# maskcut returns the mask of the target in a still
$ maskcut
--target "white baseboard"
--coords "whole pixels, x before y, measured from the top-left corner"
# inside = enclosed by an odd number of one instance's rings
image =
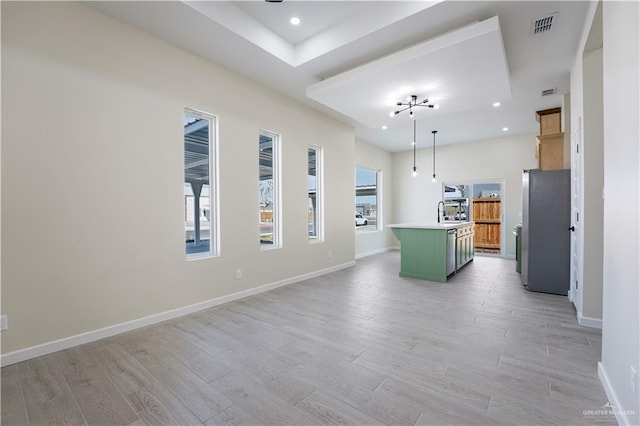
[[[577,311],[577,318],[580,325],[587,327],[593,328],[602,329],[602,320],[600,319],[593,318],[587,317],[583,317],[581,313]]]
[[[362,253],[358,253],[355,255],[355,259],[359,259],[373,255],[380,254],[389,251],[393,249],[393,247],[386,247],[378,249]]]
[[[2,367],[69,348],[140,328],[157,323],[186,315],[274,289],[350,267],[355,265],[355,260],[343,264],[301,275],[227,295],[171,310],[154,314],[134,320],[67,337],[0,355],[0,363]]]
[[[624,426],[637,424],[637,415],[633,409],[629,409],[621,405],[616,393],[610,382],[604,366],[601,361],[598,364],[598,375],[608,399],[609,403],[612,407],[611,409],[615,415],[618,424]]]

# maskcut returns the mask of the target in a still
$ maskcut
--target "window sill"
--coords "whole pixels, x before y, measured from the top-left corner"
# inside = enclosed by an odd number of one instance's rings
[[[221,257],[217,254],[209,253],[202,253],[200,254],[196,254],[190,255],[186,257],[187,262],[200,260]]]
[[[377,228],[375,229],[356,229],[355,232],[356,235],[361,234],[369,234],[374,233],[381,232],[381,229]]]

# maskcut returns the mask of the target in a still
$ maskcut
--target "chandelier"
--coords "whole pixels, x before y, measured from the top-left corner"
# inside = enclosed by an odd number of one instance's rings
[[[407,98],[406,102],[397,102],[396,105],[398,107],[405,107],[399,109],[395,111],[390,112],[390,117],[393,117],[405,111],[409,110],[409,117],[414,118],[414,109],[417,109],[419,107],[435,108],[434,104],[429,102],[428,98],[423,99],[422,101],[418,101],[417,95],[412,95]]]

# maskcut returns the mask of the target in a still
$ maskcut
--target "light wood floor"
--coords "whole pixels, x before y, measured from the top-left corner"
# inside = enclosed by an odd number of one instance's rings
[[[399,253],[394,251],[359,260],[354,267],[157,325],[2,368],[2,424],[155,424],[310,425],[314,424],[399,425],[462,424],[613,424],[615,419],[585,415],[583,410],[597,410],[607,402],[596,372],[602,338],[599,331],[578,326],[572,306],[565,297],[527,292],[520,284],[512,260],[480,256],[447,284],[399,278]]]

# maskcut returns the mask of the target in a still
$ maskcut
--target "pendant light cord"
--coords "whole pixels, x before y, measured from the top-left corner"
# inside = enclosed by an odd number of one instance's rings
[[[433,136],[433,179],[437,178],[436,177],[436,136],[437,130],[433,130],[432,132]]]
[[[417,147],[416,134],[416,121],[414,118],[413,125],[413,167],[414,173],[416,170],[416,151]]]

